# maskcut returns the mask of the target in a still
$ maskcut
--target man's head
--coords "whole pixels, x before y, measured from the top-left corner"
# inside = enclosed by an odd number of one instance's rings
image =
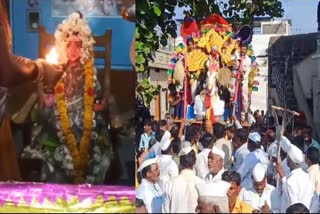
[[[194,165],[196,161],[196,155],[194,151],[191,147],[192,146],[189,146],[182,148],[179,153],[180,159],[180,166],[181,170],[184,169],[193,169]]]
[[[262,195],[263,191],[265,188],[267,183],[266,174],[266,170],[264,166],[260,163],[258,163],[254,168],[252,174],[253,186],[254,188],[260,196]]]
[[[287,153],[287,164],[291,171],[293,170],[301,167],[301,163],[302,163],[304,159],[302,151],[296,146],[292,144],[291,145],[288,152]]]
[[[240,47],[240,54],[241,56],[245,56],[247,53],[247,46],[243,45]]]
[[[160,120],[159,123],[160,129],[166,131],[167,129],[167,121],[165,120]]]
[[[228,140],[232,140],[234,138],[236,130],[236,127],[235,126],[231,126],[226,129],[226,133]]]
[[[316,148],[312,146],[310,147],[309,147],[306,153],[305,161],[309,167],[310,166],[316,164],[320,163],[319,162],[320,157],[319,150]]]
[[[201,134],[200,131],[199,127],[195,125],[192,125],[187,129],[186,140],[191,142],[193,144],[197,142],[199,142]]]
[[[303,130],[304,141],[306,145],[311,145],[312,141],[312,128],[310,126],[306,126]]]
[[[235,150],[244,144],[247,143],[248,137],[248,133],[247,129],[243,128],[239,129],[237,129],[234,140],[233,139],[234,148]]]
[[[310,213],[308,209],[304,204],[300,203],[296,203],[292,205],[287,208],[286,213],[296,213],[305,214]]]
[[[276,138],[276,133],[272,130],[270,129],[266,131],[265,136],[265,141],[267,145],[269,145],[274,142]]]
[[[226,134],[226,129],[225,125],[224,125],[220,123],[216,123],[214,126],[214,135],[216,138],[217,139],[224,138]]]
[[[187,43],[188,51],[191,52],[191,51],[196,49],[196,45],[192,37],[191,37],[187,39]]]
[[[148,213],[148,211],[145,205],[143,200],[138,198],[135,199],[136,213]]]
[[[212,148],[213,144],[213,135],[209,133],[206,133],[201,137],[200,142],[204,148]]]
[[[216,175],[221,169],[223,169],[225,153],[220,149],[214,146],[213,146],[210,152],[209,151],[208,160],[208,168],[210,172],[212,175]]]
[[[157,162],[155,158],[151,159],[148,159],[143,162],[140,166],[138,170],[141,173],[142,177],[143,178],[147,180],[152,183],[154,183],[157,181],[158,181],[160,173],[159,168]]]
[[[196,187],[198,194],[198,205],[196,209],[196,213],[228,213],[229,211],[229,206],[227,193],[230,187],[230,183],[223,181],[219,181],[215,182],[203,183],[196,185]]]
[[[147,133],[152,131],[152,122],[150,120],[146,120],[145,122],[144,120],[144,131],[147,132]]]
[[[227,194],[228,195],[229,203],[229,207],[230,211],[232,210],[237,200],[239,192],[240,192],[241,188],[240,184],[241,182],[241,178],[240,174],[234,171],[225,171],[222,175],[222,180],[230,183],[231,186],[230,187]]]
[[[261,144],[261,138],[260,134],[257,133],[257,132],[253,132],[248,135],[248,150],[251,152],[255,150],[260,148]]]

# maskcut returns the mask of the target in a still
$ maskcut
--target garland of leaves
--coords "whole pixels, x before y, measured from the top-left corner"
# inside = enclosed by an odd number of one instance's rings
[[[66,136],[66,143],[73,161],[75,172],[75,183],[82,183],[84,180],[84,170],[86,166],[87,162],[89,158],[89,148],[92,130],[93,124],[93,110],[95,94],[94,87],[94,68],[93,57],[85,64],[85,74],[84,99],[84,107],[83,130],[82,136],[79,145],[80,149],[78,149],[77,142],[72,130],[67,110],[67,107],[65,99],[65,87],[62,78],[58,83],[55,88],[55,94],[57,102],[57,108],[59,113],[61,117],[61,126],[64,136]]]

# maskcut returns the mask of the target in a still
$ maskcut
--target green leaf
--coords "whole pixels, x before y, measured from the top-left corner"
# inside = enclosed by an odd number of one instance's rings
[[[144,53],[147,55],[151,53],[151,49],[149,47],[145,47],[144,49]]]
[[[148,39],[151,39],[153,42],[152,37],[153,39],[153,33],[151,32],[150,31],[148,35],[147,33],[144,37]]]
[[[136,28],[135,36],[136,40],[140,39],[140,34],[138,30],[138,28]]]
[[[139,64],[145,63],[146,60],[145,59],[141,54],[138,54],[136,57],[136,63]]]
[[[154,5],[153,8],[154,13],[159,17],[161,15],[161,11],[157,5]]]
[[[142,49],[143,45],[143,43],[138,41],[137,40],[135,46],[136,44],[136,50],[138,50]]]

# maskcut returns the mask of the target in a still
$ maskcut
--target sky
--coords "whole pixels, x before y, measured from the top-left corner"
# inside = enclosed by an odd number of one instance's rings
[[[317,8],[319,0],[281,0],[283,8],[285,11],[284,15],[282,18],[286,19],[290,19],[292,20],[292,24],[291,31],[293,34],[301,34],[315,32],[317,31]],[[179,9],[177,10],[176,11],[176,18],[182,18],[184,17],[183,13],[183,9]]]

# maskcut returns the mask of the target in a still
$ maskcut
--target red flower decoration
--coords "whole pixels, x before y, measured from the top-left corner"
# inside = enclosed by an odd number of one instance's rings
[[[56,87],[56,93],[62,93],[63,91],[63,87],[59,85]]]
[[[94,89],[91,87],[89,88],[88,88],[87,92],[88,96],[89,96],[93,97],[95,93]]]

